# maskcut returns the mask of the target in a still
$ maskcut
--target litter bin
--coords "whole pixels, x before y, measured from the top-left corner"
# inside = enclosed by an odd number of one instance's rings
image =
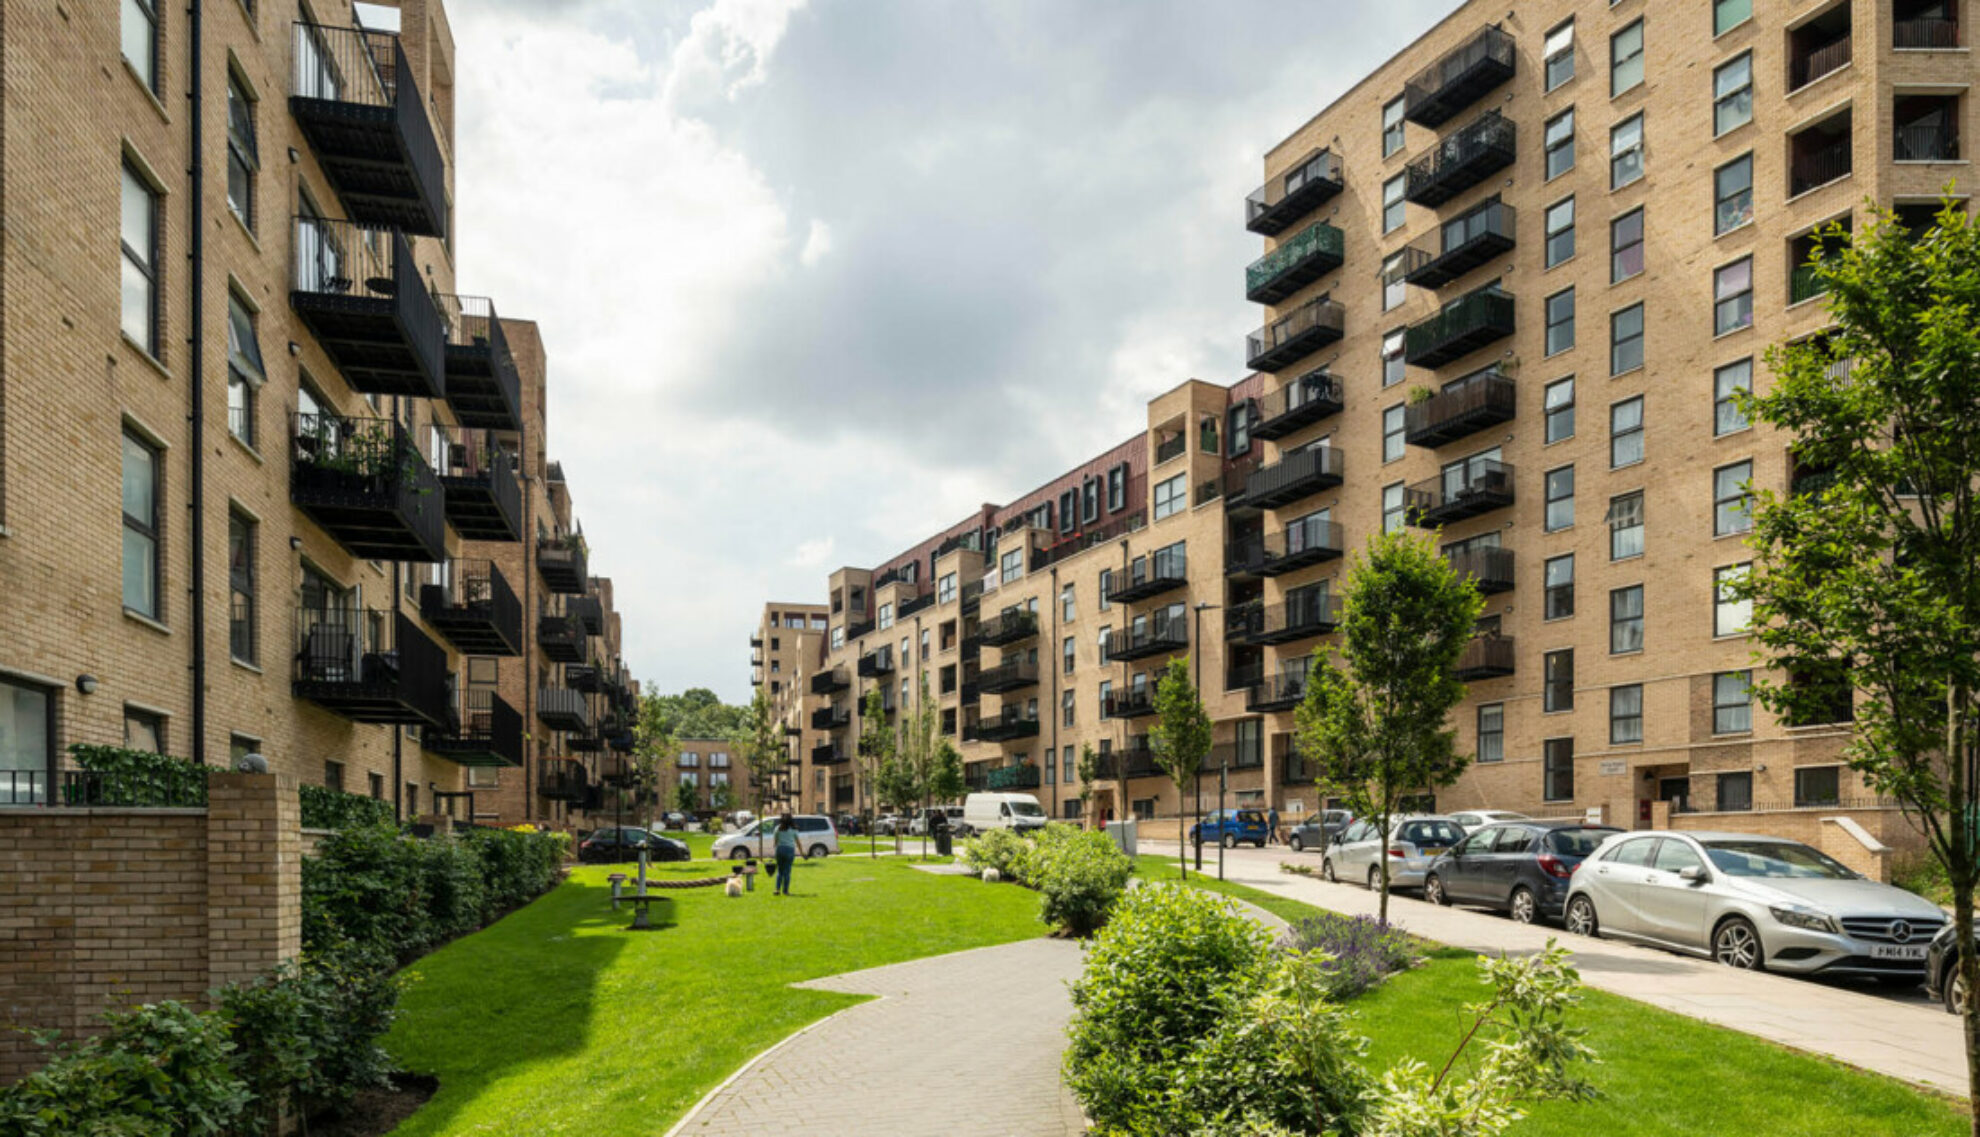
[[[937,814],[930,827],[934,840],[937,855],[949,856],[953,854],[953,834],[945,814]]]

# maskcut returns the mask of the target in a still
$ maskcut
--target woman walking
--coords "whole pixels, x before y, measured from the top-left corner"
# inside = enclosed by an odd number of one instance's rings
[[[775,895],[790,895],[790,888],[792,868],[797,855],[799,836],[793,817],[789,812],[780,816],[774,836],[776,865]]]

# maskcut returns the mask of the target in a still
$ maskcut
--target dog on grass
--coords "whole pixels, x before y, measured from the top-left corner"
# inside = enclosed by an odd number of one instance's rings
[[[732,875],[725,883],[725,895],[730,898],[739,898],[744,894],[743,866],[737,865],[732,867]]]
[[[999,870],[995,868],[987,868],[983,870],[981,878],[985,883],[997,883],[1002,880],[1002,876]]]

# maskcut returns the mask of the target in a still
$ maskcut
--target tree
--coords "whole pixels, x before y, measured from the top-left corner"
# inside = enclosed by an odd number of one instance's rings
[[[877,858],[877,850],[870,845],[872,813],[871,804],[877,794],[879,773],[892,758],[895,752],[894,732],[887,725],[883,691],[877,686],[868,691],[861,708],[861,724],[857,757],[862,800],[865,805],[870,854]]]
[[[1150,732],[1150,743],[1157,761],[1177,786],[1179,807],[1178,826],[1182,876],[1187,877],[1186,810],[1181,807],[1188,784],[1192,782],[1211,746],[1212,723],[1190,678],[1188,656],[1172,658],[1155,686],[1154,702],[1158,720]],[[1198,824],[1201,820],[1199,801]]]
[[[683,813],[691,816],[698,812],[699,806],[699,799],[698,788],[694,782],[682,781],[675,788],[674,800],[676,809]]]
[[[754,694],[742,727],[731,739],[732,746],[740,754],[747,769],[754,794],[756,811],[760,814],[767,812],[766,805],[774,778],[784,770],[786,764],[785,737],[781,723],[776,718],[761,687]]]
[[[929,785],[933,775],[938,745],[939,710],[930,694],[927,671],[919,674],[919,700],[914,715],[910,718],[903,707],[901,746],[903,773],[910,794],[905,806],[912,809],[917,800],[924,811],[928,808]],[[927,856],[928,826],[923,827],[923,856]],[[901,848],[897,826],[896,852]]]
[[[900,815],[913,808],[920,794],[920,785],[909,762],[904,756],[896,755],[885,760],[878,771],[876,782],[876,796],[882,806],[892,812]],[[901,851],[902,835],[897,824],[894,833],[897,854]]]
[[[711,784],[709,791],[709,808],[718,814],[730,812],[735,809],[737,796],[734,787],[728,782]]]
[[[1090,742],[1082,745],[1076,769],[1079,787],[1079,798],[1082,808],[1082,817],[1086,816],[1095,781],[1097,781],[1100,773],[1100,757]]]
[[[1452,673],[1473,632],[1484,602],[1470,578],[1459,575],[1428,539],[1397,532],[1375,536],[1347,572],[1340,619],[1343,666],[1329,658],[1325,644],[1315,649],[1310,684],[1295,716],[1299,747],[1316,762],[1316,781],[1386,836],[1403,794],[1452,784],[1470,760],[1458,753],[1447,719],[1466,691]],[[1379,922],[1387,923],[1389,858],[1378,856]]]
[[[937,803],[946,803],[960,799],[964,796],[966,784],[961,753],[946,739],[942,739],[937,746],[927,787],[928,798]]]
[[[1872,791],[1895,800],[1921,832],[1952,885],[1956,944],[1973,944],[1974,896],[1980,869],[1980,578],[1980,320],[1979,231],[1958,201],[1947,201],[1932,230],[1914,235],[1884,213],[1855,237],[1831,225],[1809,267],[1827,294],[1833,332],[1769,351],[1773,388],[1739,400],[1747,416],[1788,433],[1795,472],[1788,494],[1759,490],[1750,503],[1756,563],[1729,587],[1735,598],[1751,601],[1751,633],[1771,671],[1752,684],[1757,700],[1792,723],[1855,718],[1846,758]],[[1974,1133],[1980,1136],[1980,1001],[1967,997],[1963,1019]],[[1980,955],[1961,949],[1958,973],[1968,993],[1980,988]]]

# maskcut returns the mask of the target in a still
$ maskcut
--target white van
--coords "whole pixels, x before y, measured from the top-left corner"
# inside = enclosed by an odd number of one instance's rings
[[[1021,832],[1044,827],[1049,819],[1034,795],[1019,793],[985,793],[970,793],[965,800],[963,820],[971,832],[979,833],[998,828],[1014,829]]]

